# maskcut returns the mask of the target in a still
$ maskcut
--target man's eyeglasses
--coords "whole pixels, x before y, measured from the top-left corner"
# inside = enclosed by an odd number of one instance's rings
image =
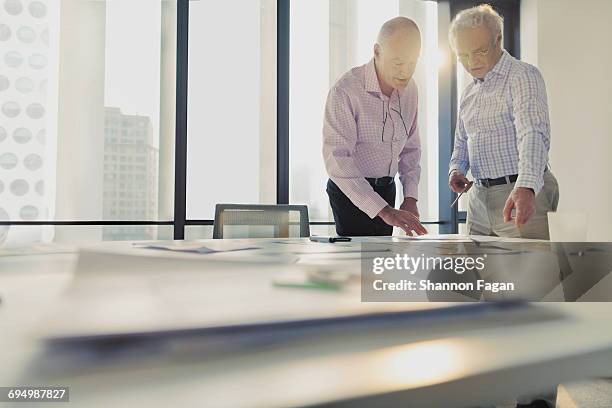
[[[409,137],[406,125],[403,116],[401,112],[401,102],[398,93],[398,103],[399,111],[395,109],[390,107],[390,109],[398,114],[404,127],[406,136],[407,138]],[[384,99],[383,102],[383,124],[381,134],[381,141],[384,141],[384,131],[387,120],[389,115],[385,108]]]
[[[494,42],[490,44],[488,48],[479,50],[466,54],[457,54],[457,59],[463,62],[468,61],[468,59],[480,59],[485,57],[490,54],[490,53],[493,49],[497,41],[494,41]]]

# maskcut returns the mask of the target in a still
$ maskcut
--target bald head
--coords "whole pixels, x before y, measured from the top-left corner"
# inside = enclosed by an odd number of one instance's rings
[[[413,20],[405,17],[396,17],[384,23],[380,30],[374,49],[374,56],[375,64],[381,90],[386,94],[395,89],[402,89],[406,87],[413,76],[420,54],[421,44],[421,40],[419,28]]]
[[[413,20],[406,17],[398,16],[384,23],[381,28],[377,38],[377,43],[382,45],[391,37],[397,35],[405,37],[408,40],[418,41],[420,44],[420,31],[417,25]]]

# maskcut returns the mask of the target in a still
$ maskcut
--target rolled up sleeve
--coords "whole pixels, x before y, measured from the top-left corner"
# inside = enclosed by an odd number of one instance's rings
[[[354,153],[357,140],[357,130],[355,118],[348,95],[341,88],[333,87],[328,94],[325,110],[323,132],[323,145],[322,152],[326,170],[330,178],[351,201],[356,206],[371,218],[375,218],[378,214],[388,203],[377,193],[373,189],[371,185],[367,182],[354,162]]]

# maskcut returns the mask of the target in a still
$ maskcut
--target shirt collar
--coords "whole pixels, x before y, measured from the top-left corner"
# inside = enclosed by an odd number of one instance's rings
[[[502,50],[502,54],[499,60],[496,64],[485,76],[483,80],[477,79],[479,78],[474,78],[474,83],[483,82],[488,80],[494,75],[498,75],[503,76],[507,75],[510,69],[512,56],[511,58],[510,54],[506,50]]]
[[[366,64],[365,75],[365,88],[366,92],[374,92],[379,94],[382,94],[378,80],[376,72],[374,58],[373,58]]]
[[[374,57],[366,64],[365,71],[365,79],[364,83],[365,91],[368,92],[377,93],[381,98],[385,97],[380,88],[378,77],[376,71]],[[403,93],[404,89],[396,90],[400,98]]]

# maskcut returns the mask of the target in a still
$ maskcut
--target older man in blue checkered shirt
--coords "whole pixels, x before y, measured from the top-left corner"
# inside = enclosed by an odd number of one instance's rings
[[[467,226],[470,234],[549,239],[547,212],[556,210],[559,197],[558,183],[548,167],[548,153],[550,146],[550,130],[545,82],[537,68],[514,58],[502,48],[503,19],[487,4],[460,12],[451,24],[450,42],[460,62],[474,79],[462,93],[456,127],[454,149],[450,163],[449,186],[457,194],[468,187],[467,170],[471,170],[475,182],[468,195],[469,199]]]

